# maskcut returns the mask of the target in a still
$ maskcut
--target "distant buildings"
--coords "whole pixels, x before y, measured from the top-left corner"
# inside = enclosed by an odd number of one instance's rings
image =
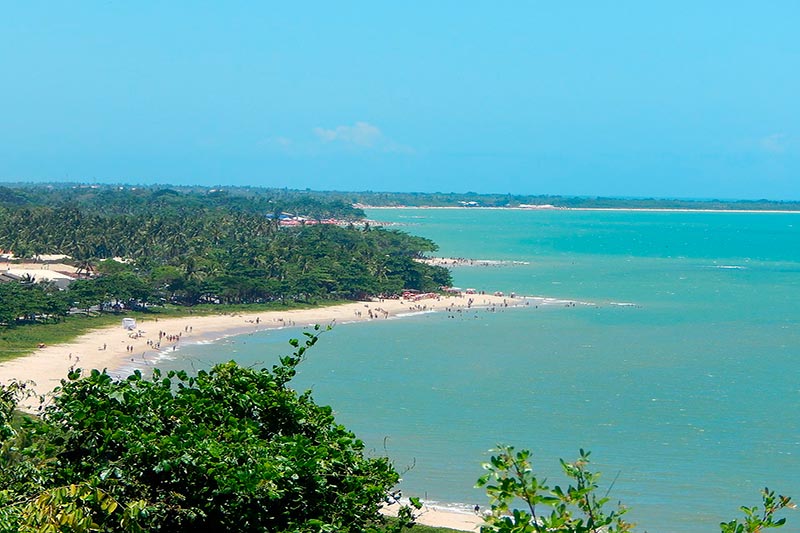
[[[549,204],[521,204],[520,203],[519,208],[528,209],[556,209],[555,205]]]
[[[35,283],[42,282],[52,282],[60,289],[64,289],[78,277],[74,275],[66,272],[43,269],[19,268],[10,268],[4,271],[0,271],[0,282],[18,282],[27,280]]]
[[[44,254],[36,256],[36,260],[42,263],[10,263],[14,259],[13,252],[0,253],[0,260],[8,261],[8,263],[0,267],[0,282],[15,282],[28,281],[36,283],[41,282],[52,282],[60,289],[64,289],[78,277],[74,267],[58,262],[69,257],[65,255],[48,255]]]
[[[300,215],[290,214],[292,213],[282,212],[277,217],[280,226],[289,226],[312,225],[320,224],[343,225],[346,223],[335,218],[317,219]],[[274,214],[269,214],[265,216],[271,220],[276,218]]]

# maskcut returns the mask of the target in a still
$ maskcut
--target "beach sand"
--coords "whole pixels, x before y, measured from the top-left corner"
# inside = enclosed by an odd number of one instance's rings
[[[484,259],[445,257],[425,257],[416,259],[416,261],[433,266],[454,267],[470,266],[493,267],[519,265],[525,265],[530,264],[526,261],[512,261],[504,260]]]
[[[416,517],[416,523],[434,527],[441,527],[464,531],[476,532],[480,531],[480,526],[484,524],[482,517],[475,513],[453,511],[425,505],[423,501],[423,506],[421,510],[415,512]],[[392,504],[383,508],[381,512],[390,516],[396,516],[400,505],[398,504]]]
[[[347,303],[339,305],[301,309],[172,318],[139,319],[133,332],[124,329],[121,324],[100,328],[85,334],[68,343],[39,348],[31,354],[0,363],[0,383],[6,383],[10,380],[32,381],[37,394],[46,394],[58,387],[71,368],[107,370],[112,373],[132,363],[141,363],[155,360],[161,352],[190,343],[288,326],[309,326],[384,319],[406,313],[418,311],[441,311],[458,308],[522,305],[522,300],[491,295],[471,294],[467,295],[425,296],[415,300],[404,299],[396,300],[387,299]]]
[[[326,325],[357,321],[382,320],[403,313],[418,311],[443,311],[449,308],[486,307],[522,304],[521,300],[491,295],[474,294],[427,297],[414,301],[389,299],[347,303],[339,305],[306,309],[249,313],[137,320],[135,331],[125,330],[121,325],[107,326],[87,333],[68,343],[43,347],[28,355],[0,363],[0,383],[6,383],[10,380],[32,381],[37,394],[46,394],[58,387],[71,368],[108,370],[112,374],[133,362],[140,363],[152,361],[163,351],[189,343],[287,326]]]
[[[80,368],[85,373],[92,369],[107,369],[112,375],[132,362],[155,361],[160,352],[188,343],[288,326],[309,326],[384,319],[406,313],[418,311],[440,311],[469,308],[485,308],[524,305],[524,300],[485,294],[429,296],[414,301],[389,299],[357,302],[308,309],[189,317],[138,320],[135,331],[125,330],[121,324],[101,328],[85,334],[68,343],[39,348],[32,354],[0,363],[0,383],[6,383],[10,380],[31,381],[37,394],[47,395],[58,386],[71,368]],[[418,523],[467,531],[478,531],[482,521],[478,515],[425,507]],[[20,406],[33,412],[39,407],[38,401],[31,400]]]

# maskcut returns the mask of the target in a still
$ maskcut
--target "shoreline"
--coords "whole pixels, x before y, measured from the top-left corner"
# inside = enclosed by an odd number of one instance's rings
[[[429,506],[422,500],[422,509],[416,512],[417,517],[414,523],[433,527],[447,528],[461,531],[474,532],[478,532],[481,526],[485,524],[482,515],[474,512],[464,511],[459,511],[438,506]],[[397,503],[392,503],[384,506],[379,512],[387,516],[396,516],[401,504]],[[404,500],[403,504],[409,503]]]
[[[450,268],[463,266],[470,267],[480,266],[481,267],[496,267],[511,266],[528,265],[531,263],[527,261],[501,260],[489,259],[478,259],[459,257],[424,257],[413,259],[416,261],[433,266],[441,266]],[[514,293],[511,293],[511,298],[514,298]]]
[[[510,210],[539,212],[562,211],[608,211],[631,212],[662,212],[713,213],[784,214],[800,214],[800,210],[780,210],[736,209],[713,209],[691,208],[637,208],[631,207],[627,208],[619,207],[562,207],[558,206],[543,208],[511,207],[485,206],[472,207],[452,206],[372,206],[362,205],[361,209],[390,210],[412,209],[459,210]]]
[[[422,295],[414,299],[379,299],[306,309],[298,309],[167,318],[139,319],[133,332],[122,328],[122,316],[118,325],[104,326],[85,333],[66,343],[38,348],[31,354],[0,362],[0,383],[6,384],[11,380],[34,382],[32,389],[39,395],[49,395],[72,368],[80,368],[85,373],[93,369],[106,369],[112,376],[134,366],[150,366],[164,354],[177,350],[184,345],[218,340],[222,338],[287,327],[298,327],[388,319],[421,312],[444,311],[450,309],[483,308],[526,305],[524,299],[482,294],[456,294],[452,295]],[[30,402],[21,406],[31,408]]]

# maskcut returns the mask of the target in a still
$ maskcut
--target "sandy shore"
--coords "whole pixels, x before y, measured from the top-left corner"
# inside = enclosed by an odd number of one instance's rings
[[[451,511],[435,507],[430,507],[423,504],[422,509],[416,513],[417,516],[416,523],[434,527],[441,527],[464,531],[476,532],[480,531],[480,526],[484,524],[482,517],[475,513]],[[383,513],[390,516],[396,516],[399,508],[399,504],[391,504],[382,509]]]
[[[482,259],[455,257],[425,257],[414,259],[418,262],[434,266],[453,267],[468,266],[497,267],[517,265],[527,265],[531,263],[524,261],[514,261],[504,260]]]
[[[227,336],[289,326],[326,325],[357,321],[382,320],[407,313],[499,306],[521,305],[523,301],[500,296],[473,294],[421,298],[415,301],[391,299],[349,303],[333,306],[308,309],[144,320],[138,320],[135,331],[124,330],[121,324],[98,329],[85,334],[68,343],[40,348],[29,355],[0,363],[0,383],[6,383],[12,379],[34,382],[37,394],[46,394],[58,386],[71,368],[92,369],[107,369],[112,374],[131,363],[146,364],[153,361],[162,351],[176,349],[185,344]]]
[[[408,209],[445,210],[511,210],[534,211],[588,211],[655,212],[687,212],[710,213],[761,213],[784,214],[800,214],[800,210],[788,210],[773,209],[769,210],[753,209],[728,209],[696,208],[659,208],[655,207],[649,208],[623,207],[568,207],[556,206],[543,208],[515,207],[481,206],[474,207],[452,206],[371,206],[358,204],[361,209],[385,210]],[[371,225],[373,221],[369,221]]]

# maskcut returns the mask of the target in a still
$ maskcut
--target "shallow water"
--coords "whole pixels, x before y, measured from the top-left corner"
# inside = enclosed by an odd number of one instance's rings
[[[632,507],[628,517],[650,532],[718,530],[719,521],[737,516],[739,504],[756,505],[763,485],[800,499],[800,214],[691,213],[404,209],[369,211],[370,218],[403,224],[404,231],[433,238],[441,247],[437,255],[518,262],[499,266],[458,267],[453,271],[456,285],[574,300],[576,306],[550,305],[456,314],[432,313],[385,321],[340,325],[323,336],[299,371],[296,388],[313,388],[317,402],[333,405],[339,421],[355,431],[377,453],[388,453],[404,476],[404,493],[456,506],[486,505],[484,493],[472,487],[489,448],[500,442],[533,449],[537,469],[559,483],[558,458],[574,459],[580,446],[589,450],[607,485],[613,482],[610,497]],[[214,344],[185,347],[162,366],[201,367],[233,358],[244,364],[271,363],[300,332],[292,329],[226,339]],[[800,531],[800,518],[795,511],[782,531]]]

